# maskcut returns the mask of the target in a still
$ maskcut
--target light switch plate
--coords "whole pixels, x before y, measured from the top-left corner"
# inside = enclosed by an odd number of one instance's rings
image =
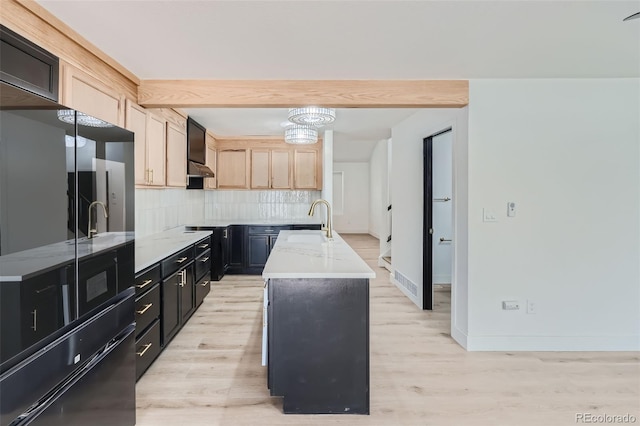
[[[516,203],[514,202],[508,202],[507,205],[507,216],[510,217],[515,217],[516,215]]]
[[[487,208],[483,208],[483,221],[486,222],[495,222],[497,221],[497,217],[495,211],[492,210]]]

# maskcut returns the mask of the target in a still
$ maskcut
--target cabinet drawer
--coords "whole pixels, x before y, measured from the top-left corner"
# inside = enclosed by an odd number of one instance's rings
[[[273,234],[277,235],[281,230],[289,230],[292,228],[289,226],[248,226],[248,234]]]
[[[206,273],[211,271],[211,250],[206,250],[201,256],[197,258],[195,264],[196,280],[198,280]]]
[[[136,295],[140,295],[148,290],[156,283],[160,281],[161,277],[160,264],[156,264],[150,268],[136,275],[135,282]]]
[[[175,254],[162,261],[162,276],[166,277],[172,274],[181,268],[187,265],[193,258],[194,251],[193,246],[191,246]]]
[[[136,341],[136,380],[138,380],[151,364],[160,352],[160,323],[157,319],[150,328],[141,336]]]
[[[211,246],[211,239],[212,238],[208,237],[207,238],[202,240],[199,242],[195,244],[195,257],[197,258],[201,256],[205,251],[210,250]]]
[[[196,301],[196,306],[199,306],[203,301],[206,296],[210,291],[210,287],[211,283],[210,278],[210,274],[206,274],[196,283],[196,295],[195,293]]]
[[[135,303],[136,319],[136,335],[138,335],[144,331],[160,314],[160,285],[156,284],[153,288],[141,297],[137,299]]]

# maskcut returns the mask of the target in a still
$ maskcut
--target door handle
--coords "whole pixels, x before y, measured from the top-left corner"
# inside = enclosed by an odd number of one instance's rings
[[[31,327],[34,332],[37,332],[37,309],[35,309],[31,312],[32,314],[32,321],[33,323]]]
[[[149,309],[153,306],[153,303],[150,303],[146,305],[145,306],[142,310],[135,311],[137,312],[137,314],[141,315],[143,314]]]
[[[141,351],[136,353],[139,357],[143,357],[144,355],[152,345],[152,343],[147,343],[149,344],[144,345],[144,349]]]
[[[181,258],[175,261],[180,264],[182,263],[188,259],[188,257],[183,257]]]
[[[145,287],[151,283],[152,281],[153,280],[150,279],[146,280],[141,284],[136,285],[136,287],[141,289]]]
[[[449,239],[445,239],[444,237],[442,237],[438,240],[441,242],[450,242],[453,240]]]

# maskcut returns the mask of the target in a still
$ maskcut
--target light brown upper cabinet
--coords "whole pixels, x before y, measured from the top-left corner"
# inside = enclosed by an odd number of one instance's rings
[[[187,152],[187,137],[185,129],[171,122],[167,122],[167,129],[166,143],[167,149],[167,156],[166,185],[169,186],[186,188],[187,182],[187,160],[186,156]]]
[[[206,189],[217,189],[217,169],[216,165],[217,153],[216,149],[215,140],[209,133],[206,133],[205,139],[206,143],[206,165],[214,172],[214,177],[210,178],[204,178],[204,185]]]
[[[147,111],[142,107],[127,99],[126,101],[125,126],[128,130],[134,132],[135,148],[135,184],[139,186],[165,186],[165,156],[166,124],[164,120]]]
[[[251,149],[251,189],[266,189],[270,188],[271,181],[270,176],[270,149]]]
[[[249,157],[247,149],[219,149],[217,155],[217,185],[218,189],[245,189],[249,188]]]
[[[165,186],[166,140],[166,134],[167,128],[165,119],[147,111],[146,153],[146,165],[145,169],[146,181],[146,185],[153,186]]]
[[[322,189],[322,174],[321,151],[310,149],[295,149],[294,158],[294,189]]]
[[[292,160],[291,162],[292,150],[265,149],[251,149],[251,189],[291,189]]]
[[[125,127],[125,96],[93,77],[65,62],[61,60],[61,79],[60,83],[61,103],[66,106],[121,127]]]
[[[271,165],[270,169],[271,177],[271,189],[291,189],[292,185],[292,160],[293,154],[291,150],[285,150],[273,149],[271,152]]]
[[[126,101],[125,122],[125,128],[130,131],[134,132],[134,136],[135,172],[135,185],[147,185],[147,158],[146,139],[147,113],[143,108],[127,99]]]

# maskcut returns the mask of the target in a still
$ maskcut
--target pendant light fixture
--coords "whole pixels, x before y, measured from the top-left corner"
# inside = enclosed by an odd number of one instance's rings
[[[61,121],[70,124],[74,124],[76,121],[76,112],[77,114],[77,124],[89,127],[94,127],[103,128],[114,127],[114,125],[102,120],[88,115],[78,111],[70,110],[57,110],[57,118]]]
[[[315,144],[318,140],[318,131],[315,126],[307,125],[302,125],[294,124],[285,128],[285,142],[291,144]]]
[[[305,107],[289,108],[288,119],[293,123],[303,125],[310,125],[319,127],[330,124],[335,120],[335,109],[322,107],[310,106]]]

